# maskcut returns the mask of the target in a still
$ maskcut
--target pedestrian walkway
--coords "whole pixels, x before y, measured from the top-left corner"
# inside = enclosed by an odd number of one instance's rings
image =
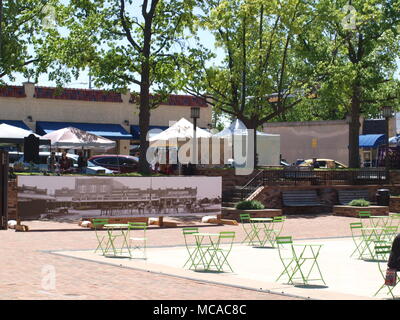
[[[187,252],[185,246],[158,247],[148,248],[148,261],[140,261],[133,259],[110,259],[98,253],[94,254],[92,250],[58,251],[51,252],[54,254],[91,261],[95,263],[103,263],[178,277],[188,279],[269,292],[313,299],[352,300],[385,299],[390,298],[383,293],[377,297],[373,296],[382,283],[382,279],[376,262],[369,262],[350,257],[353,250],[352,238],[318,239],[295,241],[297,243],[306,243],[310,244],[317,243],[323,245],[318,258],[320,268],[324,278],[326,286],[320,281],[312,282],[308,285],[288,285],[283,277],[277,283],[276,280],[283,269],[279,258],[277,249],[269,248],[255,248],[236,243],[231,253],[230,261],[235,273],[229,272],[220,273],[214,272],[205,272],[189,270],[182,267],[187,256]]]

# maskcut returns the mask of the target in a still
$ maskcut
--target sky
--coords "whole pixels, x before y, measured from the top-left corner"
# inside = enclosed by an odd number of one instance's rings
[[[211,50],[216,54],[216,58],[208,64],[219,64],[222,60],[224,56],[223,50],[219,48],[215,48],[214,43],[214,36],[209,32],[205,30],[200,30],[199,35],[200,41],[202,45]],[[88,70],[86,70],[81,72],[78,79],[72,79],[70,83],[68,83],[63,87],[76,88],[82,88],[89,89],[89,79]],[[39,77],[38,86],[46,86],[53,87],[57,84],[53,81],[49,81],[47,74],[43,74]],[[142,6],[136,5],[127,5],[126,12],[133,12],[135,16],[140,17],[141,15],[139,11]],[[29,80],[20,74],[14,74],[16,79],[13,84],[15,85],[19,85]],[[59,29],[62,36],[67,36],[67,29]],[[188,45],[191,47],[195,46],[195,41],[189,41]],[[65,5],[68,4],[69,0],[60,0],[61,3]],[[138,91],[138,87],[134,85],[131,89],[132,90]],[[95,89],[94,85],[92,80],[92,88]],[[104,89],[102,88],[96,88],[99,89]]]

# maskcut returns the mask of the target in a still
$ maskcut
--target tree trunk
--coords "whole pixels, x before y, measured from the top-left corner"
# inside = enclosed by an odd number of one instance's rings
[[[353,86],[353,92],[351,104],[351,120],[349,124],[349,168],[359,168],[360,166],[359,146],[360,122],[359,120],[360,116],[361,94],[361,89],[358,83]]]
[[[143,52],[143,60],[141,68],[140,102],[139,111],[140,142],[139,172],[143,174],[150,174],[150,167],[146,157],[146,154],[149,147],[149,142],[147,139],[147,134],[149,130],[150,118],[150,72],[151,28],[151,18],[150,21],[146,20],[145,25],[144,35]]]

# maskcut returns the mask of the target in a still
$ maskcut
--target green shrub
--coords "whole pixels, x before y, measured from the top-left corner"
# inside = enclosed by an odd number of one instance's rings
[[[351,206],[368,207],[370,204],[370,202],[364,199],[354,199],[356,200],[352,200],[349,204]]]
[[[260,201],[254,200],[250,200],[252,201],[242,201],[236,204],[236,209],[241,210],[260,210],[265,208],[265,207]]]

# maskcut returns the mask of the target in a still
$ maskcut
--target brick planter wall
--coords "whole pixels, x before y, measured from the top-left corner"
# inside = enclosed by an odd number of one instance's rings
[[[389,207],[389,211],[395,213],[400,213],[400,197],[390,197]]]
[[[236,221],[240,222],[240,214],[250,214],[252,218],[253,217],[262,218],[268,218],[282,215],[282,210],[278,209],[274,209],[252,210],[239,210],[232,208],[222,208],[222,219],[236,220]]]
[[[339,205],[333,207],[333,215],[341,216],[358,217],[358,216],[359,211],[370,211],[371,215],[378,216],[387,216],[389,213],[389,207],[385,206],[373,206],[365,207],[343,206],[339,206]]]

